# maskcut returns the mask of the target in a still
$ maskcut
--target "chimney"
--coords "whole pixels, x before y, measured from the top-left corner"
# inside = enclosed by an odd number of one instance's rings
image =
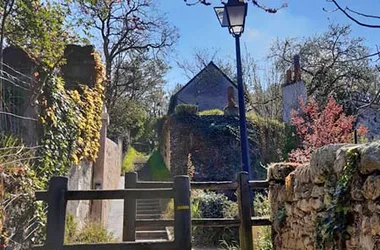
[[[288,85],[292,83],[292,70],[290,69],[289,68],[286,72],[285,86],[286,85]]]
[[[293,57],[294,73],[294,77],[293,81],[295,82],[299,82],[301,79],[301,75],[300,62],[300,58],[299,54],[297,54]]]
[[[234,107],[234,91],[233,87],[229,86],[231,87],[228,87],[227,92],[228,103],[228,107]]]

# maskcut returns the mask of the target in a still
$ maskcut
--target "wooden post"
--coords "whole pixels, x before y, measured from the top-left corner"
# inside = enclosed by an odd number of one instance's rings
[[[238,185],[238,195],[239,213],[239,217],[241,222],[239,230],[239,234],[240,246],[241,250],[253,250],[253,238],[252,233],[251,212],[251,208],[253,204],[251,204],[251,193],[250,191],[248,173],[246,172],[240,172],[237,177]]]
[[[174,237],[175,245],[177,250],[191,250],[191,214],[190,205],[191,207],[190,198],[190,182],[188,176],[176,176],[174,180],[174,206],[175,210],[174,219]]]
[[[123,241],[135,241],[136,239],[136,199],[132,198],[127,198],[125,199],[124,200],[124,205],[123,226]],[[125,181],[124,185],[125,189],[132,188],[136,188],[136,184],[138,179],[138,176],[136,172],[128,172],[130,173],[125,173]]]
[[[53,177],[50,181],[49,185],[48,194],[48,203],[47,224],[47,228],[46,249],[52,249],[57,250],[62,248],[64,243],[65,222],[66,212],[66,203],[67,205],[66,195],[68,187],[68,179],[65,177]]]

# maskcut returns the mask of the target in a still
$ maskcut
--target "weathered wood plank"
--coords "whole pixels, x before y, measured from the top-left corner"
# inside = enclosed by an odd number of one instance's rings
[[[240,220],[231,218],[203,218],[199,219],[192,219],[192,226],[195,227],[238,227],[240,224]],[[136,221],[136,226],[174,226],[174,219],[141,219]],[[270,217],[252,217],[252,226],[260,226],[271,225]]]
[[[173,188],[174,185],[173,182],[157,181],[139,181],[136,183],[136,187],[139,188]]]
[[[137,208],[136,199],[135,199],[127,198],[129,199],[124,199],[123,224],[123,241],[135,241],[136,239],[136,218]],[[132,188],[136,188],[136,184],[137,182],[138,176],[136,172],[131,172],[133,173],[126,173],[125,176],[125,180],[124,185],[125,189]]]
[[[261,181],[256,180],[252,181],[253,180],[249,181],[249,184],[250,188],[257,190],[264,189],[268,189],[269,187],[269,182],[266,180],[259,180]]]
[[[192,240],[191,231],[191,212],[190,189],[190,185],[189,176],[176,176],[174,180],[174,188],[175,192],[174,203],[174,234],[176,250],[191,250],[191,238]]]
[[[214,182],[191,182],[190,184],[192,189],[198,189],[219,190],[236,190],[237,188],[237,184],[236,182],[226,181],[216,181]],[[173,182],[167,182],[145,181],[139,181],[136,187],[139,188],[172,188],[173,186]],[[270,186],[267,180],[252,180],[254,181],[249,181],[249,186],[253,189],[266,189]]]
[[[97,200],[118,199],[130,198],[139,199],[160,199],[171,198],[175,195],[173,189],[166,188],[156,189],[138,189],[134,189],[114,190],[92,190],[72,191],[68,191],[66,195],[66,200]],[[46,201],[47,195],[43,192],[47,191],[37,191],[36,194],[37,200],[42,200],[42,199]]]
[[[234,190],[238,187],[236,182],[225,181],[223,182],[191,182],[191,188],[194,189],[222,190]],[[141,181],[136,184],[137,190],[143,189],[147,190],[151,190],[170,189],[173,187],[173,182],[161,182],[145,181]],[[249,181],[249,186],[253,189],[268,189],[269,185],[268,181],[264,180],[265,181]],[[47,201],[47,191],[35,191],[36,200],[40,200]],[[118,194],[118,198],[111,198],[114,199],[124,199],[124,194]],[[71,199],[71,192],[79,192],[77,191],[68,191],[68,199],[72,200]],[[102,192],[107,191],[105,192],[119,191],[123,191],[121,190],[102,190]],[[110,199],[108,198],[96,198],[99,199]],[[92,191],[91,189],[87,191]],[[167,196],[163,198],[168,198]],[[111,194],[107,194],[107,196]],[[136,197],[139,198],[141,197]],[[156,197],[159,198],[161,197]]]
[[[66,214],[66,207],[67,201],[65,198],[68,186],[68,178],[64,177],[52,177],[49,183],[48,200],[48,204],[47,225],[46,229],[47,233],[46,240],[46,245],[51,249],[59,249],[64,243],[65,222]]]
[[[108,243],[86,244],[78,244],[66,245],[61,248],[63,250],[154,250],[158,249],[169,250],[175,250],[174,242],[153,241],[149,242],[132,242],[112,243]],[[34,250],[53,250],[43,246],[39,245],[32,248]]]
[[[272,225],[272,221],[271,223],[270,218],[269,216],[264,216],[266,217],[251,217],[252,226],[267,226]]]
[[[35,197],[37,201],[47,201],[48,193],[47,191],[35,191]]]
[[[251,200],[251,196],[250,192],[251,187],[249,185],[248,172],[240,172],[238,175],[238,184],[239,182],[238,191],[239,217],[241,220],[239,232],[239,236],[240,246],[241,250],[252,250],[253,248],[252,226],[251,213],[251,208],[253,201]]]
[[[217,190],[236,190],[237,188],[237,184],[236,182],[226,181],[220,181],[218,182],[191,182],[191,188],[194,189],[198,189]]]

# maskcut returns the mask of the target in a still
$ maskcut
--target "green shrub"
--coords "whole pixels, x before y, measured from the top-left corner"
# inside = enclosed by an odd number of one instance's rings
[[[134,163],[137,161],[142,161],[146,160],[147,157],[142,153],[131,147],[130,146],[123,160],[122,171],[123,172],[131,172],[135,171],[134,167]]]
[[[180,104],[175,107],[175,114],[180,115],[196,115],[196,114],[198,111],[198,107],[196,105],[188,104]]]
[[[271,250],[273,249],[272,240],[272,236],[271,227],[269,226],[261,226],[257,228],[257,234],[255,238],[254,236],[254,249],[267,250]],[[254,206],[254,210],[255,214],[254,215],[259,217],[264,216],[269,216],[270,214],[270,205],[268,197],[266,194],[258,193],[255,195]]]
[[[112,233],[109,233],[105,227],[101,223],[95,222],[90,222],[86,223],[82,229],[79,228],[77,223],[72,215],[68,215],[66,219],[65,234],[65,243],[92,243],[111,242],[115,242],[115,240]]]
[[[206,115],[224,115],[224,112],[222,110],[216,109],[210,109],[212,110],[207,110],[201,111],[197,114],[201,116]]]
[[[169,178],[169,171],[166,166],[164,162],[160,152],[156,150],[157,151],[153,151],[147,162],[147,163],[149,167],[150,173],[152,180],[157,180],[155,181],[164,180],[168,180]]]
[[[238,208],[236,203],[228,200],[226,196],[222,194],[218,194],[214,192],[206,192],[200,191],[194,195],[192,203],[192,210],[195,210],[201,218],[229,218],[238,216]],[[202,246],[215,246],[219,245],[223,241],[230,245],[237,241],[238,241],[238,228],[194,228],[193,233],[195,245]],[[196,212],[192,211],[193,215]]]
[[[297,141],[296,134],[293,126],[291,126],[274,119],[270,119],[256,115],[256,114],[249,113],[247,116],[247,120],[249,125],[253,126],[256,135],[252,135],[257,139],[257,145],[258,145],[261,157],[261,162],[264,164],[268,164],[272,162],[276,162],[283,161],[287,160],[288,154],[292,149],[296,148]]]
[[[44,204],[36,203],[34,197],[34,192],[43,188],[43,184],[34,170],[35,166],[32,161],[36,156],[33,148],[25,146],[21,140],[15,136],[0,132],[0,225],[0,245],[5,244],[9,244],[9,249],[17,248],[20,244],[14,245],[19,242],[26,249],[30,249],[31,243],[39,244],[45,234],[43,225],[46,218],[43,212]]]

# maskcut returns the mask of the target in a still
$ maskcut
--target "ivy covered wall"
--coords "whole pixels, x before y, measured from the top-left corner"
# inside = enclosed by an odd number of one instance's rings
[[[175,114],[168,117],[164,124],[161,143],[161,153],[167,166],[170,169],[172,177],[179,174],[191,174],[194,180],[201,181],[210,180],[231,180],[235,178],[235,174],[241,170],[240,141],[239,122],[238,118],[219,115]],[[279,122],[254,116],[247,117],[250,149],[251,165],[254,178],[259,179],[264,179],[266,175],[266,171],[265,167],[268,163],[282,161],[291,149],[294,142],[294,136],[292,136],[291,129]]]

